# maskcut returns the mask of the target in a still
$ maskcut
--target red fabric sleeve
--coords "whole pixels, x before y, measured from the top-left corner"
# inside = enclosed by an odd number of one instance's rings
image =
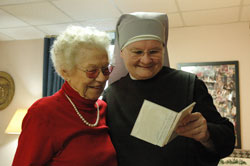
[[[52,136],[53,132],[51,130],[50,123],[48,119],[49,118],[44,118],[45,115],[40,113],[42,112],[33,107],[31,107],[28,112],[23,121],[22,128],[22,132],[19,139],[19,143],[17,149],[14,159],[13,164],[13,166],[32,166],[34,165],[39,166],[46,165],[47,162],[52,158],[53,154],[53,149],[52,138],[55,138]]]

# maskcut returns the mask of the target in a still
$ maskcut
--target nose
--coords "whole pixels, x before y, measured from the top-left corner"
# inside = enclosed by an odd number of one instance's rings
[[[100,68],[99,73],[95,80],[99,82],[106,82],[109,77],[104,75],[101,70]]]
[[[149,52],[145,52],[141,58],[140,61],[144,64],[148,64],[152,62],[152,59],[148,53]]]

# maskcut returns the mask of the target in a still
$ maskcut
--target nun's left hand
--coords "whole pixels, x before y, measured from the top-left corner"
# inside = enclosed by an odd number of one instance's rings
[[[210,138],[210,135],[207,126],[207,122],[205,118],[203,117],[201,113],[197,112],[187,115],[187,116],[181,121],[179,126],[177,127],[176,132],[178,135],[187,137],[192,138],[197,141],[201,142],[202,144],[206,144]]]

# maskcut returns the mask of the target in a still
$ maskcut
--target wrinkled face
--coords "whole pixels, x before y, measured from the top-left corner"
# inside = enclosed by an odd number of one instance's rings
[[[130,44],[124,48],[121,52],[121,56],[124,62],[127,69],[131,76],[138,80],[143,80],[151,78],[155,76],[161,69],[163,65],[163,54],[164,52],[163,45],[161,42],[154,40],[141,40],[143,41],[138,41]]]
[[[77,53],[76,58],[77,64],[73,71],[68,74],[67,78],[65,78],[73,89],[74,89],[83,97],[87,99],[94,100],[98,99],[103,91],[105,86],[105,84],[109,77],[109,73],[105,72],[106,67],[108,67],[109,63],[108,56],[106,51],[101,49],[82,49]]]

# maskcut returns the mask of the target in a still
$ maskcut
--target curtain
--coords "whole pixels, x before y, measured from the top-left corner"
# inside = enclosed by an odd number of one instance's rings
[[[56,72],[53,66],[52,59],[51,61],[50,55],[51,57],[50,50],[50,49],[55,39],[55,37],[45,37],[44,40],[44,53],[43,70],[43,97],[52,95],[59,90],[64,82],[64,81]]]

